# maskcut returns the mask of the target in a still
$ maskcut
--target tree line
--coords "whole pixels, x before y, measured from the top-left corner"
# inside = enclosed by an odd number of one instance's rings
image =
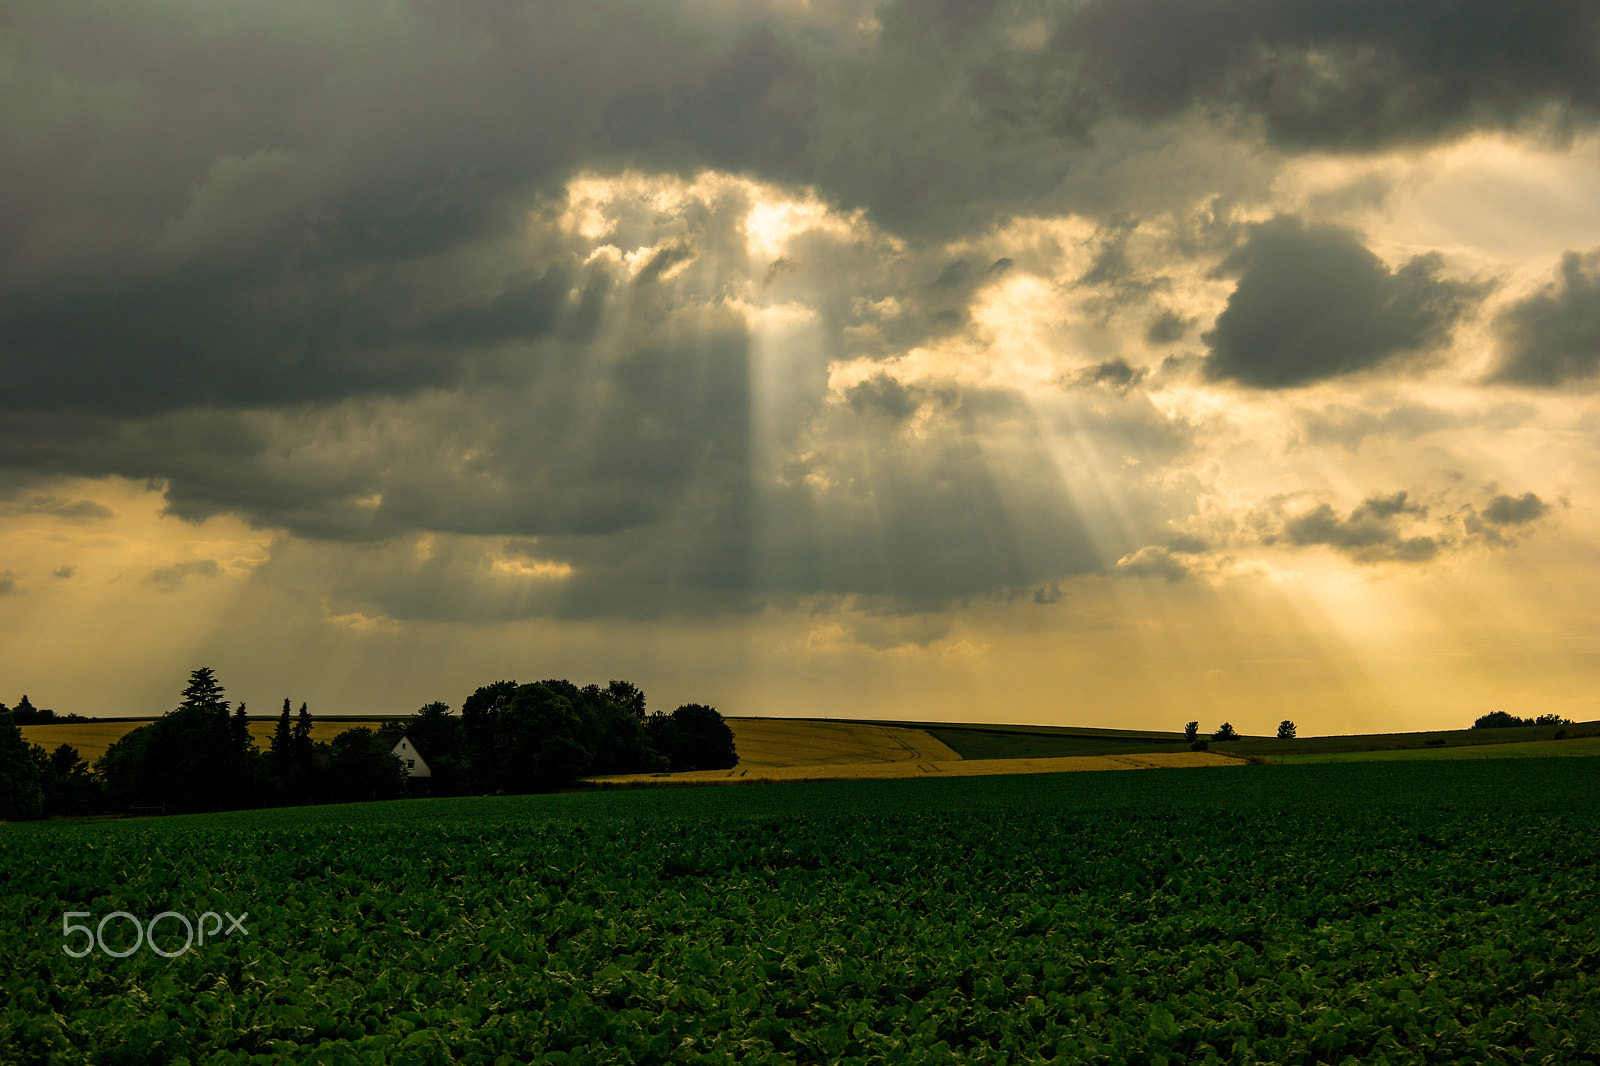
[[[432,772],[425,787],[431,794],[518,793],[565,788],[586,775],[730,768],[738,763],[732,732],[715,708],[689,703],[668,714],[647,714],[644,692],[625,680],[580,688],[563,679],[526,684],[503,680],[474,690],[456,716],[444,702],[429,703],[409,717],[384,721],[378,733],[362,726],[344,730],[327,742],[313,740],[313,719],[304,701],[296,714],[286,698],[265,751],[256,747],[245,703],[233,708],[213,670],[205,666],[192,672],[177,709],[122,736],[91,768],[70,744],[51,751],[24,742],[18,725],[41,721],[25,696],[27,723],[0,702],[0,818],[13,820],[144,807],[181,812],[396,798],[411,788],[408,769],[393,750],[395,732],[407,735]],[[88,720],[50,716],[42,721]]]

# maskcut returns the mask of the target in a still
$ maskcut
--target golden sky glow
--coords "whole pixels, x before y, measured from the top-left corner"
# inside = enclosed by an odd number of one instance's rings
[[[1272,77],[1322,79],[1275,95],[1247,93],[1260,54],[1297,55],[1273,22],[1195,35],[1195,69],[1161,70],[1161,28],[1130,52],[1107,4],[878,5],[698,3],[635,14],[648,49],[570,11],[525,37],[499,26],[500,59],[472,48],[474,20],[398,5],[386,45],[338,11],[316,24],[242,7],[233,33],[203,40],[153,6],[132,3],[86,34],[36,12],[13,29],[32,46],[9,67],[22,123],[2,134],[13,234],[0,266],[0,697],[95,716],[167,711],[190,670],[210,664],[234,697],[267,711],[287,696],[328,714],[400,714],[498,679],[636,680],[657,708],[708,701],[725,713],[1178,728],[1191,719],[1261,734],[1290,717],[1304,734],[1459,727],[1492,710],[1598,719],[1599,600],[1600,146],[1586,71],[1502,69],[1493,85],[1422,47],[1403,20],[1352,29],[1303,5],[1309,66],[1284,60]],[[1389,57],[1386,111],[1357,106],[1373,72],[1339,65],[1362,48]],[[251,60],[269,32],[310,81]],[[100,73],[94,41],[118,40],[120,71]]]

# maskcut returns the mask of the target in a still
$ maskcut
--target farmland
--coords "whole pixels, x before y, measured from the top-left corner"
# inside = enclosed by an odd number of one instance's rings
[[[6,930],[0,1060],[22,1062],[553,1062],[1599,1062],[1600,902],[1593,870],[1600,830],[1600,776],[1591,758],[1242,767],[1226,773],[1059,774],[607,792],[366,804],[102,823],[11,825],[0,830],[0,927]],[[146,920],[161,913],[248,912],[248,931],[166,958],[147,950],[68,957],[62,914],[87,911],[91,924],[117,910]],[[176,954],[185,942],[169,920],[156,944]],[[134,940],[120,919],[105,931],[118,952]]]
[[[70,723],[35,724],[20,727],[25,741],[53,751],[60,744],[72,745],[89,764],[97,761],[111,745],[136,728],[150,724],[154,719],[115,719]],[[312,735],[314,741],[331,741],[335,735],[348,729],[362,727],[377,730],[383,723],[378,719],[313,718]],[[278,720],[276,716],[251,717],[249,724],[252,741],[264,751],[269,745]]]

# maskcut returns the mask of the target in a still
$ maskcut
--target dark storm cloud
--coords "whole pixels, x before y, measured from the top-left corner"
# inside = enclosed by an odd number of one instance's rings
[[[1468,534],[1492,545],[1503,546],[1510,545],[1551,514],[1552,506],[1533,492],[1526,492],[1519,496],[1496,495],[1481,507],[1468,506],[1464,510],[1462,520]]]
[[[1085,137],[1106,114],[1161,120],[1198,105],[1255,117],[1274,141],[1294,146],[1365,149],[1398,142],[1434,140],[1472,127],[1516,125],[1550,104],[1567,110],[1569,118],[1593,121],[1600,98],[1600,6],[1590,0],[1508,3],[1497,0],[1454,0],[1425,4],[1398,4],[1385,0],[1308,3],[1303,0],[1236,0],[1203,4],[1183,0],[1092,0],[1067,16],[1042,54],[1031,63],[1002,64],[996,57],[982,67],[989,111],[1001,121]]]
[[[1528,492],[1520,496],[1498,495],[1491,500],[1481,513],[1484,520],[1498,526],[1526,524],[1546,515],[1550,507],[1534,493]]]
[[[771,39],[704,32],[655,5],[617,2],[576,5],[409,4],[378,11],[333,5],[313,21],[290,9],[242,5],[214,22],[189,21],[139,3],[17,10],[3,16],[12,37],[28,45],[7,68],[8,116],[0,141],[7,193],[0,205],[0,410],[100,411],[141,416],[195,405],[264,406],[375,393],[402,394],[459,380],[478,346],[544,334],[562,325],[566,264],[525,262],[483,293],[471,290],[538,195],[553,191],[594,153],[632,147],[601,131],[607,101],[705,71],[708,105],[723,92],[722,112],[698,112],[697,136],[740,167],[760,164],[756,134],[787,143],[794,132],[766,110],[740,111],[776,47]],[[571,308],[576,333],[590,301]]]
[[[624,155],[647,155],[654,165],[688,162],[738,170],[752,168],[773,176],[793,176],[814,134],[816,75],[768,28],[756,27],[747,30],[732,48],[703,71],[687,70],[677,79],[614,94],[604,108],[604,130]]]
[[[1203,337],[1211,350],[1205,369],[1212,380],[1232,380],[1259,388],[1287,388],[1376,368],[1398,357],[1444,344],[1454,324],[1482,293],[1482,287],[1442,278],[1438,256],[1417,256],[1392,273],[1350,230],[1307,225],[1289,216],[1254,226],[1246,242],[1222,267],[1241,276],[1213,330]]]
[[[1358,563],[1423,564],[1474,545],[1501,548],[1510,546],[1550,512],[1550,506],[1532,491],[1518,496],[1495,494],[1486,500],[1431,506],[1421,503],[1407,490],[1390,494],[1373,494],[1345,514],[1329,503],[1320,503],[1308,509],[1294,509],[1284,500],[1275,501],[1268,511],[1255,517],[1261,545],[1293,548],[1328,547]]]
[[[1497,320],[1504,359],[1489,380],[1502,383],[1540,387],[1555,387],[1569,382],[1592,381],[1600,369],[1600,249],[1583,254],[1569,252],[1563,257],[1557,281],[1509,307]]]
[[[1438,537],[1427,535],[1407,535],[1400,525],[1403,517],[1426,518],[1427,508],[1409,500],[1407,492],[1401,491],[1389,496],[1372,496],[1353,509],[1348,516],[1341,516],[1327,503],[1322,504],[1285,522],[1281,534],[1283,541],[1296,546],[1326,545],[1361,562],[1391,561],[1408,562],[1425,562],[1434,558],[1444,546]]]

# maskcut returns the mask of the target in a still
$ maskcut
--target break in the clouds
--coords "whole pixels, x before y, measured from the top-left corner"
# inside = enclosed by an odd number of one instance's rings
[[[1106,700],[1154,661],[1254,694],[1213,619],[1290,610],[1310,645],[1349,646],[1351,618],[1390,619],[1371,581],[1416,592],[1469,571],[1487,583],[1543,557],[1570,569],[1596,504],[1593,458],[1600,222],[1576,209],[1600,178],[1600,9],[1594,4],[1236,2],[660,2],[217,4],[195,11],[142,1],[9,7],[0,17],[0,170],[0,535],[8,625],[96,626],[138,644],[176,632],[241,657],[266,617],[283,657],[338,631],[374,655],[419,662],[441,627],[465,627],[518,649],[529,626],[551,647],[689,649],[718,677],[729,631],[757,634],[748,671],[814,693],[844,656],[884,692],[908,683],[885,664],[919,663],[937,692],[958,668],[1016,677],[1021,704],[1046,707],[1066,632]],[[163,629],[117,616],[137,601],[170,619]],[[48,635],[62,677],[84,669]]]

